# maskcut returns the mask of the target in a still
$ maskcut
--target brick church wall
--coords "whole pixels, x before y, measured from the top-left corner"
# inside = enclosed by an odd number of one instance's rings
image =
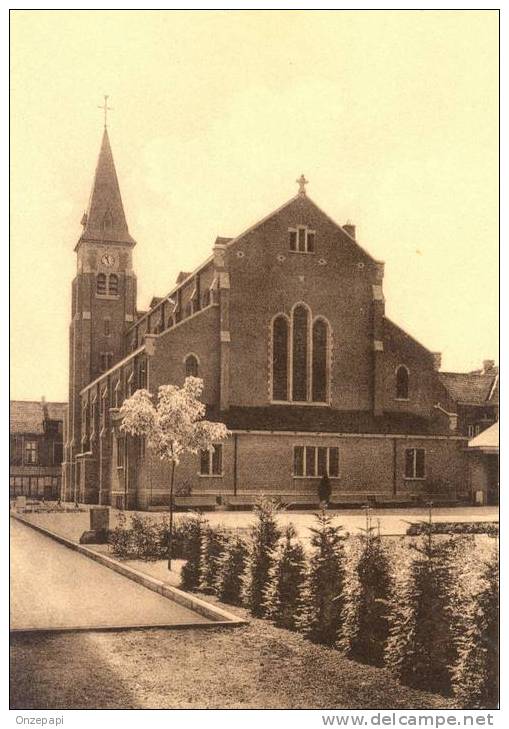
[[[270,323],[273,316],[280,312],[288,314],[295,303],[302,301],[310,305],[313,316],[323,315],[331,324],[333,340],[332,407],[349,410],[370,409],[372,399],[372,365],[373,343],[371,320],[372,294],[375,272],[375,263],[329,220],[305,199],[299,198],[227,249],[227,267],[230,272],[231,367],[230,372],[230,405],[266,406],[270,400],[268,383]],[[315,231],[316,253],[294,253],[289,250],[289,228],[303,223]]]
[[[151,392],[157,392],[159,385],[170,384],[182,386],[185,378],[185,357],[191,353],[195,354],[199,361],[199,376],[204,380],[203,402],[210,404],[217,404],[219,397],[219,351],[218,347],[219,335],[218,306],[212,305],[169,329],[157,338],[155,354],[149,359],[149,384]]]

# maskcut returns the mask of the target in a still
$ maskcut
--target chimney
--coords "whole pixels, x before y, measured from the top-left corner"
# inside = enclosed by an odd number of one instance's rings
[[[349,220],[348,219],[344,226],[343,224],[343,229],[349,236],[355,240],[356,238],[356,228],[354,224]]]
[[[493,371],[495,367],[495,361],[493,360],[484,360],[483,363],[482,373],[485,374]]]
[[[439,352],[434,352],[432,353],[433,361],[433,366],[436,371],[439,371],[441,367],[442,354]]]

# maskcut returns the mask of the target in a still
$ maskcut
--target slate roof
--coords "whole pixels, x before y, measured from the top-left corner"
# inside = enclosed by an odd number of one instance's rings
[[[81,239],[129,243],[134,246],[135,242],[129,233],[124,211],[115,167],[107,130],[106,128],[104,132],[93,184],[88,210],[83,217],[82,223],[84,227]]]
[[[10,433],[17,433],[44,434],[44,407],[46,407],[48,419],[55,420],[62,420],[67,407],[67,403],[61,403],[34,401],[16,401],[10,400]]]
[[[449,392],[452,398],[458,403],[479,405],[488,404],[498,404],[498,372],[488,372],[484,373],[480,372],[464,373],[442,372],[439,375],[442,382]]]
[[[224,415],[212,408],[207,408],[207,418],[213,420],[223,420],[230,430],[253,430],[276,431],[378,434],[433,435],[438,433],[437,421],[407,413],[386,412],[382,417],[376,417],[369,411],[340,411],[326,407],[322,408],[301,406],[273,405],[269,407],[231,407]],[[447,424],[444,424],[441,434],[450,435]]]

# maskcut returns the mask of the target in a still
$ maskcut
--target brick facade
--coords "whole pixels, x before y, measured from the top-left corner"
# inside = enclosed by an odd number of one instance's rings
[[[133,240],[128,233],[106,134],[95,175],[103,187],[91,197],[102,204],[84,218],[84,232],[77,246],[78,268],[73,287],[73,317],[70,334],[70,392],[64,487],[66,498],[146,509],[167,502],[168,468],[152,457],[139,440],[122,436],[118,427],[118,407],[138,387],[147,387],[154,393],[161,384],[182,384],[186,375],[186,357],[192,356],[204,381],[204,398],[210,418],[223,420],[233,433],[223,447],[221,474],[201,475],[199,457],[186,457],[178,467],[178,487],[192,494],[209,493],[223,498],[265,492],[283,495],[316,493],[318,477],[294,475],[294,446],[338,449],[339,473],[332,480],[333,495],[350,499],[359,493],[385,500],[404,500],[447,483],[458,497],[466,497],[465,440],[457,430],[456,403],[440,378],[436,356],[384,316],[383,263],[375,260],[356,242],[354,226],[339,227],[303,192],[235,239],[218,238],[208,260],[191,274],[181,274],[167,297],[154,299],[148,312],[136,313],[136,282],[131,263]],[[425,472],[417,478],[405,477],[407,449],[424,449]],[[283,373],[283,401],[275,393],[273,363],[276,358]],[[115,294],[105,293],[99,276],[117,274]],[[408,385],[403,397],[398,396],[397,371],[404,366]],[[274,322],[280,317],[282,344],[274,336]],[[100,372],[105,350],[112,355],[106,372]],[[101,215],[106,215],[107,229],[101,227]]]

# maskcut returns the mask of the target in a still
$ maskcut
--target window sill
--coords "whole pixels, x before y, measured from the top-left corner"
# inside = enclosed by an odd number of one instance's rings
[[[409,402],[410,400],[410,398],[399,398],[397,397],[393,399],[398,402]]]
[[[301,251],[289,250],[288,252],[291,254],[310,255],[315,255],[316,253],[316,251]]]
[[[202,478],[223,478],[224,474],[225,473],[217,474],[206,474],[198,473],[197,475]]]
[[[117,300],[120,298],[120,294],[100,294],[96,293],[95,296],[97,298],[107,300]]]
[[[300,401],[286,400],[271,400],[269,404],[274,405],[300,406],[322,407],[331,407],[331,402]]]
[[[303,480],[316,479],[320,479],[323,477],[318,475],[314,476],[302,475],[304,476],[294,475],[291,477],[294,479]],[[328,475],[329,480],[339,480],[341,476],[334,476]]]
[[[404,476],[404,481],[425,481],[427,477],[426,476],[420,477],[410,477]]]

